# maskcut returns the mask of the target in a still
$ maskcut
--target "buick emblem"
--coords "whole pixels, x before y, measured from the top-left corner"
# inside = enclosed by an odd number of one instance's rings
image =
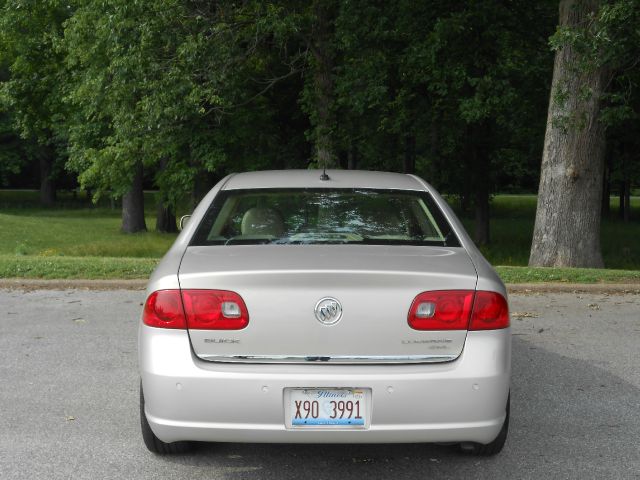
[[[325,297],[318,301],[315,307],[315,315],[318,321],[326,325],[332,325],[338,322],[342,315],[342,307],[339,301],[331,297]]]

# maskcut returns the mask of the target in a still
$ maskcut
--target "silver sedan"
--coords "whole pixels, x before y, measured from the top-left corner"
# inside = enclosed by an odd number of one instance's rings
[[[431,186],[416,176],[380,172],[292,170],[233,174],[220,181],[199,204],[192,217],[150,278],[139,330],[140,401],[142,434],[148,449],[159,454],[185,451],[193,441],[228,442],[350,443],[433,442],[461,445],[464,452],[486,455],[498,453],[506,441],[509,418],[511,336],[505,286],[474,245],[448,205]]]

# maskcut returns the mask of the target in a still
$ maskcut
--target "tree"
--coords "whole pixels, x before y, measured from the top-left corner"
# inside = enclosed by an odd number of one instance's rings
[[[335,128],[334,107],[334,53],[332,43],[333,35],[332,26],[335,16],[335,5],[331,2],[324,0],[313,0],[312,5],[312,17],[309,44],[312,53],[310,63],[313,82],[307,87],[312,89],[312,103],[309,109],[311,121],[314,130],[313,135],[315,150],[315,162],[319,168],[332,168],[336,166],[336,157],[333,137]]]
[[[508,3],[495,1],[453,3],[436,1],[419,3],[408,1],[378,4],[364,1],[342,2],[336,28],[338,57],[342,63],[337,73],[338,121],[343,150],[357,150],[360,166],[405,171],[419,170],[438,188],[461,197],[475,208],[475,239],[480,244],[489,242],[489,201],[498,184],[536,174],[532,164],[539,146],[543,124],[538,119],[543,113],[539,106],[548,93],[545,78],[550,65],[545,39],[553,29],[550,2],[513,1]]]
[[[13,123],[6,112],[0,112],[0,186],[4,186],[8,185],[10,176],[18,174],[26,162],[26,153],[23,143],[16,133],[13,129]]]
[[[56,197],[55,177],[56,163],[63,162],[66,139],[64,124],[65,110],[61,100],[65,74],[63,66],[63,55],[57,47],[62,36],[62,25],[72,12],[71,3],[55,0],[32,2],[23,2],[11,0],[2,0],[0,4],[0,64],[7,66],[9,76],[0,83],[0,102],[4,110],[10,111],[16,129],[28,144],[35,146],[31,150],[40,167],[41,201],[44,205],[53,205]]]
[[[77,172],[82,185],[92,187],[97,195],[110,194],[132,200],[143,196],[126,194],[135,186],[140,162],[146,174],[160,190],[159,225],[167,214],[174,217],[176,205],[191,191],[211,188],[210,182],[228,172],[248,169],[306,165],[308,155],[294,163],[283,160],[291,156],[283,144],[299,145],[286,136],[287,129],[281,128],[279,111],[284,103],[295,105],[300,89],[291,90],[289,81],[294,81],[306,56],[290,33],[298,26],[297,13],[284,14],[284,7],[254,2],[243,3],[163,0],[144,2],[84,0],[66,27],[67,66],[71,74],[66,97],[74,114],[70,118],[70,168]],[[302,120],[294,138],[300,138],[307,124]],[[138,221],[141,226],[143,208],[136,208]],[[298,118],[300,113],[292,112],[287,121]],[[279,96],[272,95],[274,89],[282,85]],[[126,200],[123,204],[123,230],[124,226]]]
[[[603,207],[608,206],[610,190],[616,190],[619,195],[619,216],[625,223],[631,220],[630,197],[632,184],[638,185],[640,181],[640,142],[640,71],[638,67],[640,60],[640,31],[637,27],[640,23],[640,0],[619,0],[603,5],[599,17],[599,31],[593,46],[603,53],[604,58],[614,71],[614,75],[602,100],[602,113],[600,119],[607,128],[607,161]]]
[[[162,231],[173,229],[177,205],[185,205],[185,196],[197,202],[214,181],[233,171],[330,165],[420,173],[438,188],[463,200],[465,215],[475,209],[477,243],[489,243],[489,211],[491,194],[504,186],[516,188],[537,183],[536,170],[544,132],[544,110],[552,64],[547,42],[555,23],[555,0],[531,2],[525,0],[450,2],[439,0],[427,2],[309,1],[296,0],[224,2],[165,0],[76,0],[62,4],[55,0],[34,3],[0,0],[15,7],[5,18],[13,51],[26,55],[33,49],[19,47],[22,35],[42,40],[27,45],[45,45],[49,56],[44,64],[13,64],[11,95],[5,95],[9,118],[23,119],[19,85],[54,93],[32,98],[49,105],[43,115],[54,142],[41,144],[38,153],[47,152],[44,146],[55,147],[51,155],[63,159],[68,154],[67,168],[77,174],[81,186],[91,190],[96,199],[105,195],[123,199],[123,231],[145,230],[142,184],[159,188],[156,228]],[[609,11],[610,22],[600,18],[597,25],[610,25],[606,33],[617,40],[631,38],[616,28],[630,9]],[[37,21],[15,12],[29,4]],[[55,21],[46,16],[62,8]],[[44,72],[46,82],[32,81]],[[617,0],[617,5],[638,0]],[[34,37],[30,32],[50,32]]]
[[[535,225],[529,264],[535,266],[604,267],[600,244],[600,227],[605,148],[605,127],[607,123],[602,114],[602,101],[617,68],[638,61],[638,4],[633,0],[623,0],[606,5],[596,0],[560,0],[560,26],[552,41],[557,50],[550,98]]]

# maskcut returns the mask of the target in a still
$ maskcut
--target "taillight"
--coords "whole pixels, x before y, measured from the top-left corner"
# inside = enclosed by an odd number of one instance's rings
[[[409,311],[408,322],[411,327],[417,330],[467,330],[473,305],[474,291],[459,290],[426,291],[418,295],[414,300]]]
[[[444,290],[440,291],[430,291],[419,294],[414,300],[409,311],[408,322],[411,327],[417,330],[485,330],[507,328],[510,323],[507,301],[503,296],[495,292],[463,290]]]
[[[147,299],[143,313],[143,322],[147,325],[154,327],[163,328],[183,329],[186,328],[186,321],[183,308],[182,301],[179,290],[161,290],[152,293]]]
[[[187,323],[189,329],[221,330],[236,330],[244,328],[248,325],[249,317],[245,303],[237,293],[229,291],[217,290],[182,290],[182,296]]]
[[[510,326],[510,320],[507,302],[503,296],[495,292],[481,291],[476,292],[472,316],[469,330],[478,330],[501,329]]]
[[[151,293],[146,301],[143,313],[143,323],[156,328],[226,330],[241,329],[247,326],[249,319],[247,308],[241,297],[236,292],[216,290],[179,290],[161,290]]]

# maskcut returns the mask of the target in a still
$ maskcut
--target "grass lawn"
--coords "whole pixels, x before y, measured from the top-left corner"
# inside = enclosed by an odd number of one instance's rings
[[[111,257],[94,257],[90,256],[80,257],[56,256],[32,256],[0,255],[0,278],[29,278],[52,279],[141,279],[148,278],[159,260],[155,258]]]
[[[91,206],[86,199],[73,197],[69,194],[61,194],[62,208],[44,209],[37,206],[37,192],[0,191],[0,278],[20,277],[25,278],[146,278],[175,238],[176,234],[160,234],[153,231],[155,224],[153,194],[146,194],[148,232],[133,235],[120,233],[120,211],[105,202],[97,206]],[[640,282],[640,197],[632,197],[632,223],[624,224],[616,219],[604,221],[602,229],[603,253],[608,270],[566,269],[532,269],[527,267],[536,203],[534,195],[499,195],[493,199],[491,213],[491,229],[492,245],[482,248],[484,254],[497,269],[505,281],[512,283],[550,281],[592,283],[600,281],[613,282]],[[473,220],[463,218],[466,227],[473,233]],[[612,216],[616,215],[617,199],[612,200]]]
[[[162,234],[155,232],[155,218],[151,215],[146,217],[148,232],[135,234],[124,234],[119,231],[121,223],[120,213],[109,209],[99,208],[95,209],[0,211],[0,254],[11,254],[27,256],[121,257],[154,258],[161,257],[171,245],[175,238],[176,234]]]
[[[105,202],[94,208],[86,199],[72,199],[67,195],[62,195],[61,203],[67,207],[46,209],[37,206],[37,192],[7,191],[0,190],[0,255],[14,254],[20,256],[54,257],[61,256],[86,257],[112,257],[159,258],[166,252],[176,238],[176,234],[162,234],[155,232],[155,215],[153,194],[149,193],[145,195],[147,233],[125,234],[120,232],[121,213],[119,208],[110,208]]]

